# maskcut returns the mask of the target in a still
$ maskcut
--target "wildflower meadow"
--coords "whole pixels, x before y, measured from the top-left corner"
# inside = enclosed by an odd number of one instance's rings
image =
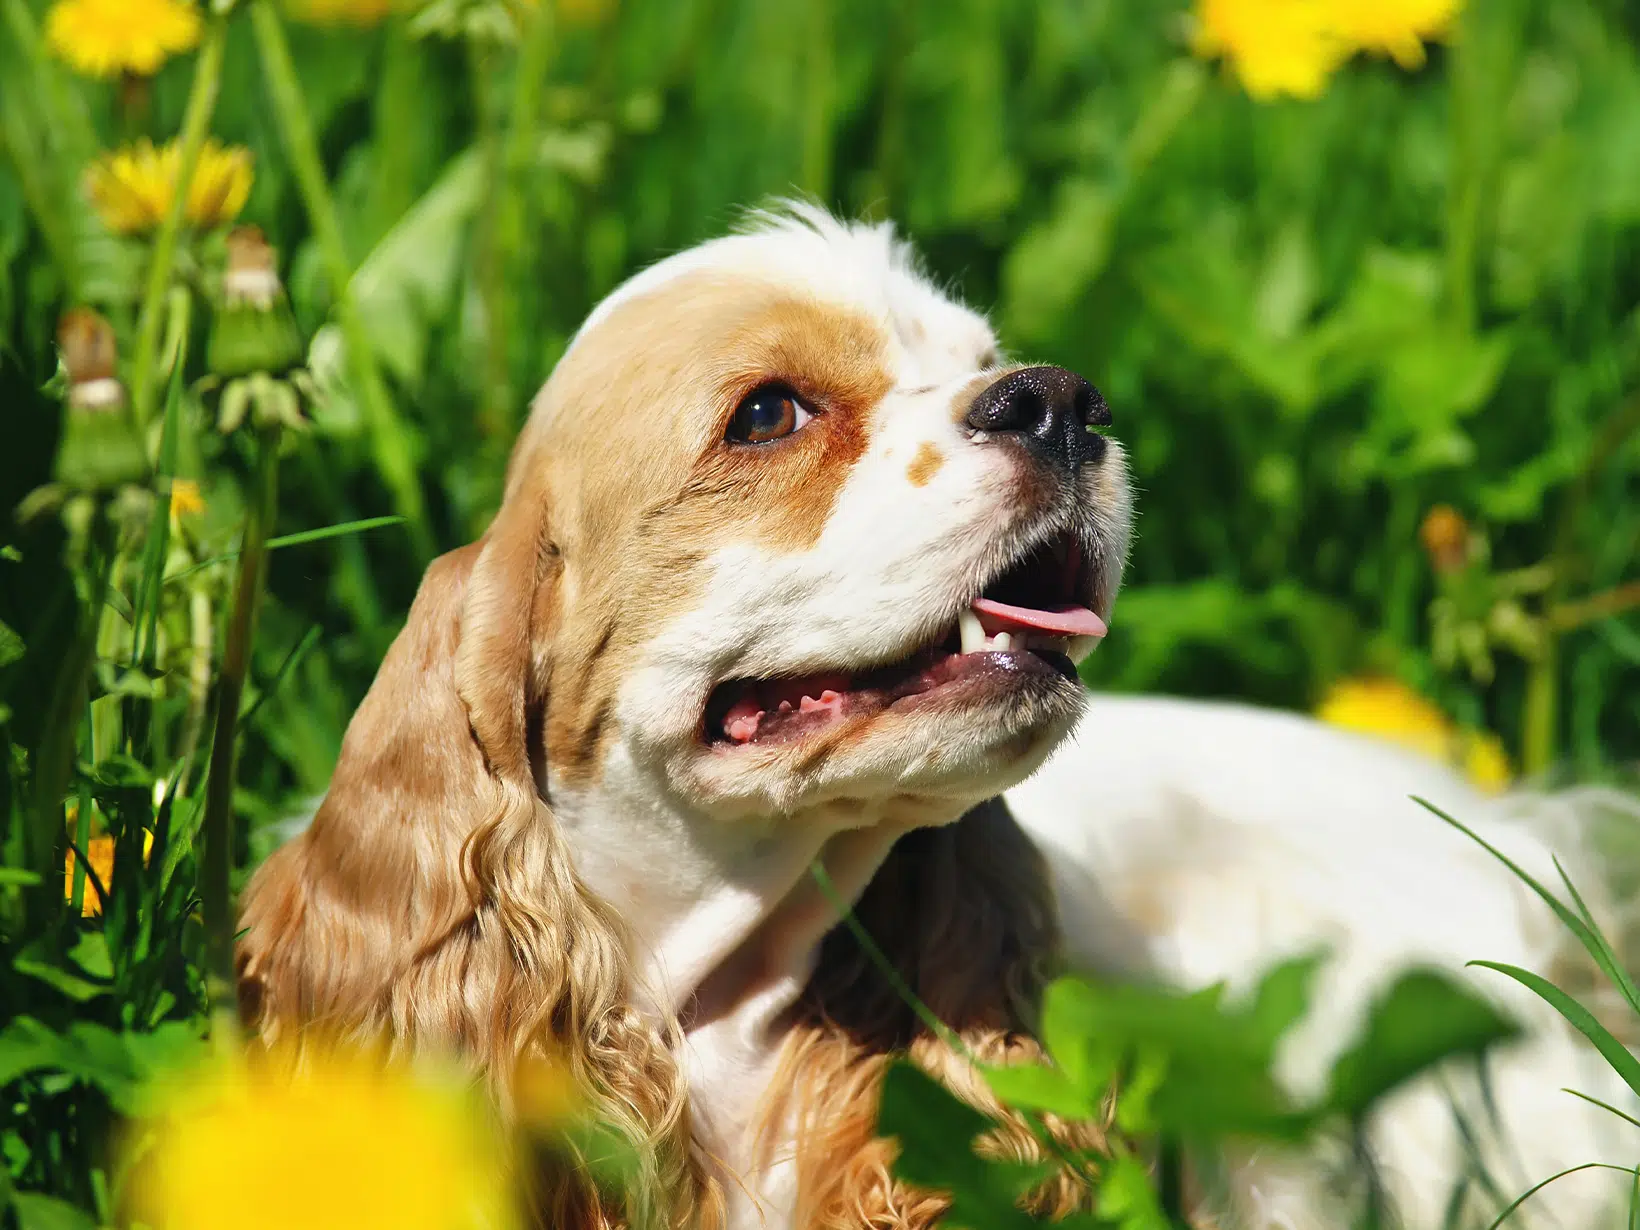
[[[592,304],[638,267],[732,225],[740,208],[792,194],[902,227],[940,279],[990,315],[1012,353],[1086,372],[1112,406],[1139,488],[1137,540],[1110,638],[1083,670],[1090,687],[1232,698],[1310,712],[1448,762],[1485,790],[1594,785],[1635,792],[1640,723],[1640,13],[1620,0],[689,0],[0,0],[0,1226],[44,1230],[107,1226],[501,1227],[527,1224],[516,1175],[548,1154],[621,1183],[625,1143],[583,1116],[570,1078],[543,1062],[533,1102],[500,1123],[455,1073],[337,1052],[331,1067],[290,1067],[275,1046],[248,1055],[232,1000],[235,895],[323,793],[345,729],[434,555],[478,536],[499,502],[506,455],[529,402]],[[1061,981],[1044,1007],[1048,1039],[1100,1038],[1080,1061],[993,1086],[1028,1114],[1112,1111],[1125,1140],[1104,1156],[1059,1158],[1100,1193],[1081,1227],[1182,1227],[1177,1144],[1297,1138],[1352,1123],[1408,1074],[1506,1040],[1513,1026],[1455,984],[1399,983],[1351,1055],[1368,1078],[1272,1119],[1271,1059],[1315,969],[1301,960],[1271,971],[1253,1006]],[[985,1118],[908,1066],[891,1071],[881,1116],[907,1180],[953,1192],[953,1225],[1033,1226],[1016,1199],[1029,1179],[971,1148]],[[1625,958],[1634,937],[1555,899],[1628,1017],[1640,1012]],[[1621,825],[1602,835],[1614,892],[1640,889],[1640,841]],[[1587,1032],[1640,1093],[1619,1025],[1589,1018]],[[1211,1123],[1184,1114],[1183,1083],[1227,1090]],[[1372,1049],[1388,1036],[1417,1038],[1390,1063]],[[1570,995],[1542,990],[1584,1029]]]

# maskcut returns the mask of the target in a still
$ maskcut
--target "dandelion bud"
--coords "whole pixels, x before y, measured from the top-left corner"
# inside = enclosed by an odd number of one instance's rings
[[[145,479],[149,465],[127,404],[124,388],[116,377],[116,344],[113,330],[104,318],[86,309],[74,309],[63,315],[58,332],[59,353],[68,378],[67,407],[55,475],[60,484],[75,490],[102,492]]]
[[[279,376],[298,364],[302,356],[302,341],[277,272],[277,255],[256,226],[237,227],[227,238],[227,263],[223,280],[223,303],[216,316],[208,347],[207,361],[213,373],[229,379],[259,371]]]
[[[1463,571],[1470,561],[1471,551],[1469,526],[1461,515],[1453,508],[1445,504],[1433,507],[1426,516],[1419,530],[1420,540],[1436,571],[1443,575],[1452,575]]]

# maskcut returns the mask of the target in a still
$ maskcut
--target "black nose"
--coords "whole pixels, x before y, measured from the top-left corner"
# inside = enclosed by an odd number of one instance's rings
[[[1098,390],[1084,378],[1059,366],[1038,366],[1016,371],[1002,377],[978,394],[966,417],[966,424],[977,431],[1016,436],[1035,456],[1076,476],[1083,464],[1096,463],[1104,454],[1106,441],[1091,428],[1108,426],[1113,421],[1108,407]]]

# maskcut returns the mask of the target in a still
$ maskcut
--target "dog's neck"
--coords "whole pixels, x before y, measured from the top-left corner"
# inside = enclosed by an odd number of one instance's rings
[[[678,1017],[685,1030],[685,1062],[697,1138],[725,1167],[732,1226],[783,1224],[777,1212],[791,1201],[789,1159],[768,1169],[754,1131],[766,1104],[792,1007],[805,990],[826,934],[838,923],[837,901],[856,903],[900,836],[929,819],[923,807],[912,818],[892,802],[854,801],[793,816],[726,824],[678,809],[638,773],[608,772],[595,790],[550,789],[552,808],[570,838],[582,880],[616,909],[628,925],[646,1008]],[[827,887],[811,871],[821,867]],[[953,802],[951,820],[962,810]]]
[[[890,801],[860,800],[814,808],[799,815],[724,822],[684,810],[642,774],[617,763],[593,789],[551,787],[553,813],[569,834],[579,874],[587,886],[616,908],[628,927],[639,971],[639,992],[654,1010],[679,1017],[692,1031],[732,1015],[745,1028],[766,1028],[803,989],[824,936],[838,921],[837,908],[810,868],[820,865],[834,894],[850,906],[858,899],[898,838],[909,828],[928,823],[928,813],[920,808],[912,819]]]

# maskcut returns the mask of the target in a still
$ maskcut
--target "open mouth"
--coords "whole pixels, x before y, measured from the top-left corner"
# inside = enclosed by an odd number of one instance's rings
[[[941,635],[897,662],[859,672],[833,671],[798,677],[728,680],[715,688],[706,706],[704,732],[707,742],[740,745],[785,742],[810,735],[837,721],[927,703],[936,697],[958,703],[992,697],[1027,684],[1077,682],[1071,652],[1106,635],[1106,623],[1084,603],[1088,585],[1080,543],[1068,534],[1038,545],[989,582]]]

